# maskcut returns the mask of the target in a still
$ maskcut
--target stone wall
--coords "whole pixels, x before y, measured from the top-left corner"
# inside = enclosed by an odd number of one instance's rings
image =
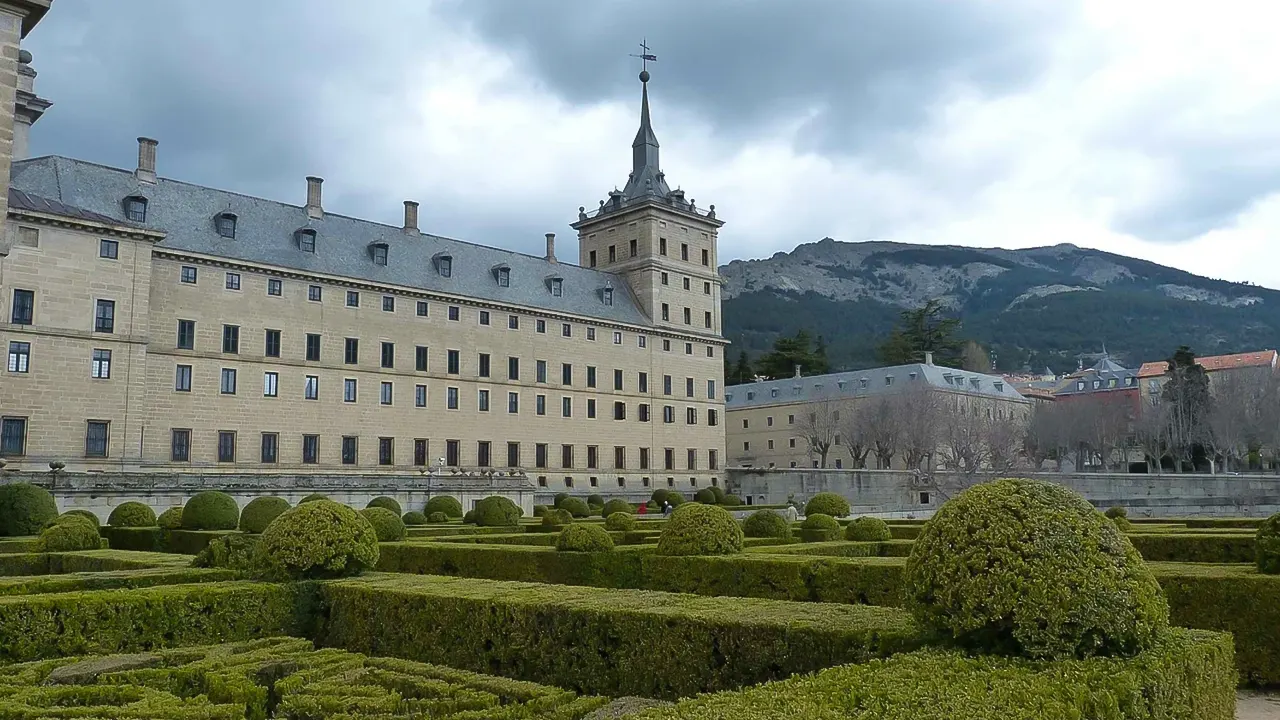
[[[477,500],[493,495],[506,496],[522,507],[527,517],[532,514],[535,487],[527,477],[488,477],[445,474],[409,475],[316,475],[97,473],[0,472],[0,483],[29,482],[48,488],[54,495],[61,511],[86,508],[105,521],[113,508],[127,500],[147,503],[158,513],[171,507],[183,505],[190,497],[204,490],[218,490],[229,493],[243,506],[252,498],[264,495],[278,495],[295,504],[308,494],[319,493],[358,509],[364,507],[372,498],[383,495],[395,498],[405,510],[421,510],[430,497],[444,495],[457,497],[465,509],[470,509]]]
[[[1131,517],[1266,516],[1280,511],[1280,475],[1251,475],[1052,473],[1018,473],[1027,476],[1061,483],[1078,492],[1101,509],[1116,505],[1127,508]],[[726,471],[727,489],[754,505],[784,503],[791,497],[801,503],[819,492],[835,492],[849,499],[855,514],[873,513],[887,517],[927,517],[949,497],[974,482],[988,479],[985,475],[970,479],[958,474],[939,473],[929,480],[904,471],[732,468]]]

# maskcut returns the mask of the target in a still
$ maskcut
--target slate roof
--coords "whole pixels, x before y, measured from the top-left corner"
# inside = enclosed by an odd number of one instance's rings
[[[1105,355],[1093,366],[1070,374],[1063,379],[1054,390],[1055,396],[1068,396],[1133,389],[1137,387],[1137,371],[1123,367]],[[1094,382],[1099,385],[1094,388]],[[1079,383],[1084,383],[1082,388]]]
[[[831,374],[741,384],[725,388],[726,410],[732,410],[800,402],[889,395],[906,391],[923,383],[935,389],[973,394],[1025,403],[1029,402],[1002,377],[927,364],[907,364]],[[893,378],[891,383],[886,382],[885,377]]]
[[[168,233],[156,249],[204,254],[227,259],[269,265],[304,273],[318,273],[576,315],[629,325],[652,326],[624,279],[618,275],[505,250],[428,234],[406,234],[401,228],[326,212],[321,219],[310,218],[305,207],[162,178],[154,184],[139,182],[132,171],[56,156],[46,156],[13,163],[11,183],[21,201],[51,209],[60,207],[73,217],[96,217],[101,222],[135,225]],[[146,223],[127,223],[122,200],[134,194],[148,198]],[[215,230],[214,216],[227,210],[237,216],[235,239],[222,238]],[[315,253],[303,251],[294,239],[296,229],[313,228],[317,236]],[[370,247],[376,242],[388,245],[388,265],[375,265]],[[437,272],[435,258],[442,254],[452,256],[452,277],[443,277]],[[510,287],[498,287],[495,268],[505,265],[510,269]],[[551,295],[549,277],[562,277],[562,296]],[[608,284],[614,288],[612,306],[604,304],[603,291]]]
[[[11,187],[8,193],[8,206],[10,210],[22,210],[77,219],[101,224],[120,225],[132,225],[101,214],[92,212],[63,203],[27,193]]]
[[[1270,349],[1252,352],[1197,358],[1197,362],[1208,372],[1250,367],[1276,367],[1278,358],[1276,350]],[[1145,362],[1139,369],[1138,376],[1142,378],[1157,377],[1167,374],[1168,368],[1168,361]]]

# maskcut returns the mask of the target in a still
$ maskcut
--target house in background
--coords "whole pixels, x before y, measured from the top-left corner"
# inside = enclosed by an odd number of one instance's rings
[[[1274,348],[1241,353],[1197,358],[1197,363],[1204,368],[1209,377],[1211,388],[1215,375],[1220,377],[1224,374],[1242,375],[1253,374],[1267,375],[1276,373],[1278,365],[1278,353]],[[1138,370],[1138,376],[1144,399],[1158,398],[1161,394],[1164,382],[1169,378],[1168,361],[1163,360],[1144,363]]]

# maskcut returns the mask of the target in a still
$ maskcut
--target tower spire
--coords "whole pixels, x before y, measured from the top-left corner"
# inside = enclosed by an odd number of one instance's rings
[[[659,156],[659,145],[651,123],[647,84],[650,79],[647,63],[657,61],[656,55],[652,54],[646,40],[641,42],[642,53],[631,55],[642,59],[642,71],[638,74],[642,85],[642,101],[639,128],[633,142],[633,165],[631,174],[623,193],[626,198],[631,199],[646,195],[665,196],[669,191],[660,167]]]

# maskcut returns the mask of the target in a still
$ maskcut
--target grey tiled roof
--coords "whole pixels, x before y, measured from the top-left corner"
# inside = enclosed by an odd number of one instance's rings
[[[47,156],[13,163],[11,183],[19,192],[40,197],[126,225],[123,199],[134,194],[148,198],[146,222],[136,225],[168,233],[157,248],[198,253],[294,270],[339,276],[589,317],[605,321],[645,326],[653,324],[638,305],[627,282],[621,276],[505,250],[427,234],[406,234],[398,227],[327,213],[321,219],[311,219],[304,207],[161,178],[154,184],[140,183],[131,171],[55,156]],[[214,216],[226,210],[237,215],[236,239],[223,238],[215,231]],[[293,236],[300,227],[316,230],[316,253],[302,251]],[[374,265],[370,245],[385,242],[390,250],[387,266]],[[440,277],[433,259],[442,254],[452,256],[452,277]],[[510,268],[510,287],[498,287],[495,268],[504,265]],[[551,295],[548,277],[562,277],[563,296]],[[603,302],[603,290],[609,284],[614,288],[612,307]]]
[[[116,225],[132,225],[132,223],[122,223],[114,218],[35,195],[30,194],[11,187],[8,193],[8,206],[10,210],[23,210],[45,214],[67,217],[98,223]]]
[[[788,403],[887,395],[902,392],[923,383],[933,388],[1022,402],[1029,402],[1001,377],[927,364],[907,364],[823,375],[775,380],[737,385],[726,388],[726,409],[731,410]],[[893,378],[892,383],[886,383],[885,377]]]
[[[1054,391],[1054,395],[1071,395],[1122,390],[1136,388],[1137,382],[1138,370],[1125,368],[1104,355],[1094,366],[1072,373],[1058,383]],[[1096,388],[1092,387],[1094,382],[1100,385]],[[1079,385],[1080,381],[1084,383],[1083,389]]]

